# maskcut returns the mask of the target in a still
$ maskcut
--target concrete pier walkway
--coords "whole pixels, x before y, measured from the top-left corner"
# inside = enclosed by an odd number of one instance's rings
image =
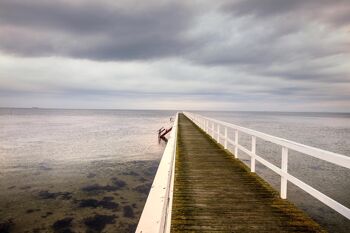
[[[280,199],[278,193],[271,188],[266,182],[253,173],[250,173],[246,166],[230,153],[215,142],[184,115],[180,113],[179,118],[176,161],[171,226],[171,232],[297,232],[324,232],[321,227],[288,201]]]

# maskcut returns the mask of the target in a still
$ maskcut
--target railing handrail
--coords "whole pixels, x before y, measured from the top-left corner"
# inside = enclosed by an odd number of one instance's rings
[[[227,144],[230,143],[235,147],[234,156],[238,159],[238,150],[240,150],[247,154],[251,157],[251,172],[255,172],[255,161],[258,161],[276,173],[281,176],[281,185],[280,194],[283,199],[287,198],[287,181],[291,182],[317,199],[330,207],[350,220],[350,209],[322,193],[314,188],[288,173],[288,150],[290,149],[310,156],[350,169],[350,157],[343,155],[327,151],[285,139],[277,137],[254,130],[233,124],[192,113],[184,112],[185,115],[212,137],[220,144],[220,139],[224,139],[224,149],[228,148]],[[273,143],[282,147],[282,153],[281,168],[273,164],[256,154],[256,137]],[[238,143],[238,133],[240,132],[245,133],[252,137],[252,144],[251,151]],[[227,131],[228,128],[233,129],[235,133],[234,141],[229,138]],[[220,126],[224,128],[224,134],[220,134]],[[217,125],[215,133],[215,124]]]
[[[175,160],[177,140],[178,120],[178,112],[176,116],[171,133],[158,168],[150,191],[138,224],[137,228],[135,232],[140,233],[166,233],[170,232],[172,204],[173,193]]]
[[[196,115],[213,122],[221,124],[222,126],[226,126],[240,131],[249,135],[253,135],[262,139],[288,148],[314,157],[346,168],[350,168],[350,157],[321,149],[315,147],[309,146],[296,142],[286,139],[274,136],[264,133],[251,129],[240,126],[230,123],[203,116],[196,114]],[[189,114],[186,111],[185,114]],[[189,113],[192,114],[194,113]]]

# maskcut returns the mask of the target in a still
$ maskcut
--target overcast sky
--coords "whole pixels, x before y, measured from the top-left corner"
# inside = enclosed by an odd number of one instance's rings
[[[0,107],[100,108],[237,110],[282,111],[350,111],[350,0],[231,0],[185,1],[79,0],[0,0]]]

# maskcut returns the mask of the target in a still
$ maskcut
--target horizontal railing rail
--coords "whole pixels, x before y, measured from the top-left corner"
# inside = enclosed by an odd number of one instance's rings
[[[226,149],[228,149],[228,144],[232,144],[234,147],[234,153],[235,158],[238,158],[238,149],[250,156],[250,166],[251,172],[255,172],[256,160],[276,173],[281,177],[280,190],[280,196],[283,200],[287,198],[287,183],[288,181],[305,191],[315,198],[349,219],[350,219],[350,209],[317,190],[299,179],[288,173],[288,151],[291,150],[299,152],[342,167],[350,169],[350,157],[309,146],[281,138],[270,135],[257,131],[229,123],[192,113],[184,112],[185,115]],[[273,143],[282,147],[281,163],[281,167],[276,166],[258,155],[256,152],[256,139],[258,138]],[[238,140],[240,132],[251,136],[251,150],[239,144]],[[228,134],[228,129],[234,130],[234,139],[231,139]],[[221,130],[221,129],[223,129],[223,135]],[[221,142],[223,139],[223,145]]]
[[[170,232],[173,191],[175,162],[177,140],[178,120],[178,115],[177,113],[172,130],[165,149],[160,163],[155,176],[154,180],[141,216],[136,230],[137,233],[166,233]]]

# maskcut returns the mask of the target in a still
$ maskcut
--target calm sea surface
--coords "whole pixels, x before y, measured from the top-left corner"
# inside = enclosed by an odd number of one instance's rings
[[[169,117],[176,113],[172,111],[85,110],[22,109],[0,109],[0,229],[8,228],[10,232],[134,232],[165,145],[158,143],[156,131],[161,127],[170,125]],[[199,112],[200,114],[230,122],[270,134],[345,155],[350,156],[350,114],[302,113],[215,112]],[[291,151],[289,161],[289,172],[350,208],[350,173],[344,169]],[[315,219],[332,232],[348,232],[350,226],[349,221],[335,213],[292,185],[288,185],[288,198],[310,214]],[[275,164],[280,165],[280,148],[270,144],[258,141],[257,153]],[[279,178],[261,165],[257,164],[257,172],[271,183],[275,188],[279,190]],[[240,142],[250,148],[250,138],[241,135]],[[240,152],[239,156],[249,165],[249,158]]]
[[[158,143],[157,131],[160,127],[171,125],[169,117],[173,116],[175,112],[163,111],[86,110],[16,109],[0,109],[0,232],[130,232],[134,232],[137,223],[141,213],[165,145]]]

